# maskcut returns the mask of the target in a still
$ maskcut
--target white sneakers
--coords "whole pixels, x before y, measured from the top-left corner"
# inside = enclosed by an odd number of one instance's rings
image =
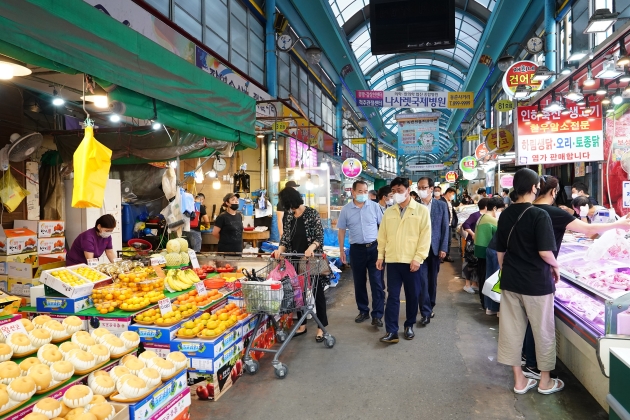
[[[464,285],[463,290],[470,294],[474,294],[477,292],[471,287],[467,287],[465,286]]]
[[[486,309],[486,315],[492,316],[493,315],[497,315],[498,313],[498,312],[490,310],[491,309]]]

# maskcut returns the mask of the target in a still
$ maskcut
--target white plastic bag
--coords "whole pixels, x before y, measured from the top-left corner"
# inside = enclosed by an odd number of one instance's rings
[[[496,292],[492,290],[499,280],[500,278],[499,274],[501,270],[498,270],[488,278],[485,282],[482,291],[483,294],[499,304],[501,300],[501,294]]]
[[[585,259],[592,261],[596,261],[604,259],[613,259],[617,260],[630,258],[630,242],[625,237],[625,232],[620,230],[615,229],[606,232],[599,238],[595,240],[592,246],[587,251]]]

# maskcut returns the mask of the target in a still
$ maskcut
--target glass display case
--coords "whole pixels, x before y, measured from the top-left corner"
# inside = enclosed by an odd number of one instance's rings
[[[597,347],[598,339],[607,334],[630,334],[630,314],[628,310],[630,302],[630,260],[601,259],[593,260],[587,257],[588,249],[594,242],[574,234],[566,234],[558,256],[558,261],[560,265],[561,279],[556,286],[555,302],[556,316],[593,347]]]

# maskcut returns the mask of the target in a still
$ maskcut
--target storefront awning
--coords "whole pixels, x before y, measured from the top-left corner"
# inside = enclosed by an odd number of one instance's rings
[[[203,121],[206,131],[195,134],[226,141],[239,142],[246,147],[256,147],[255,132],[255,100],[244,93],[227,85],[128,27],[82,1],[74,1],[71,8],[65,0],[2,0],[0,4],[0,42],[0,53],[36,65],[42,65],[30,57],[18,55],[21,49],[24,55],[35,55],[58,64],[57,70],[64,72],[65,67],[92,75],[126,89],[157,100],[165,104],[164,116],[170,111],[179,113],[177,119],[186,120],[181,116],[187,114],[190,120]]]

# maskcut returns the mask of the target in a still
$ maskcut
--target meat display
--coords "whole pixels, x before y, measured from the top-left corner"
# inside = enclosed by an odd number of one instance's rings
[[[554,298],[563,306],[571,311],[577,316],[588,321],[603,332],[605,325],[605,307],[604,303],[597,300],[572,287],[567,283],[560,281],[557,285],[557,290]]]

